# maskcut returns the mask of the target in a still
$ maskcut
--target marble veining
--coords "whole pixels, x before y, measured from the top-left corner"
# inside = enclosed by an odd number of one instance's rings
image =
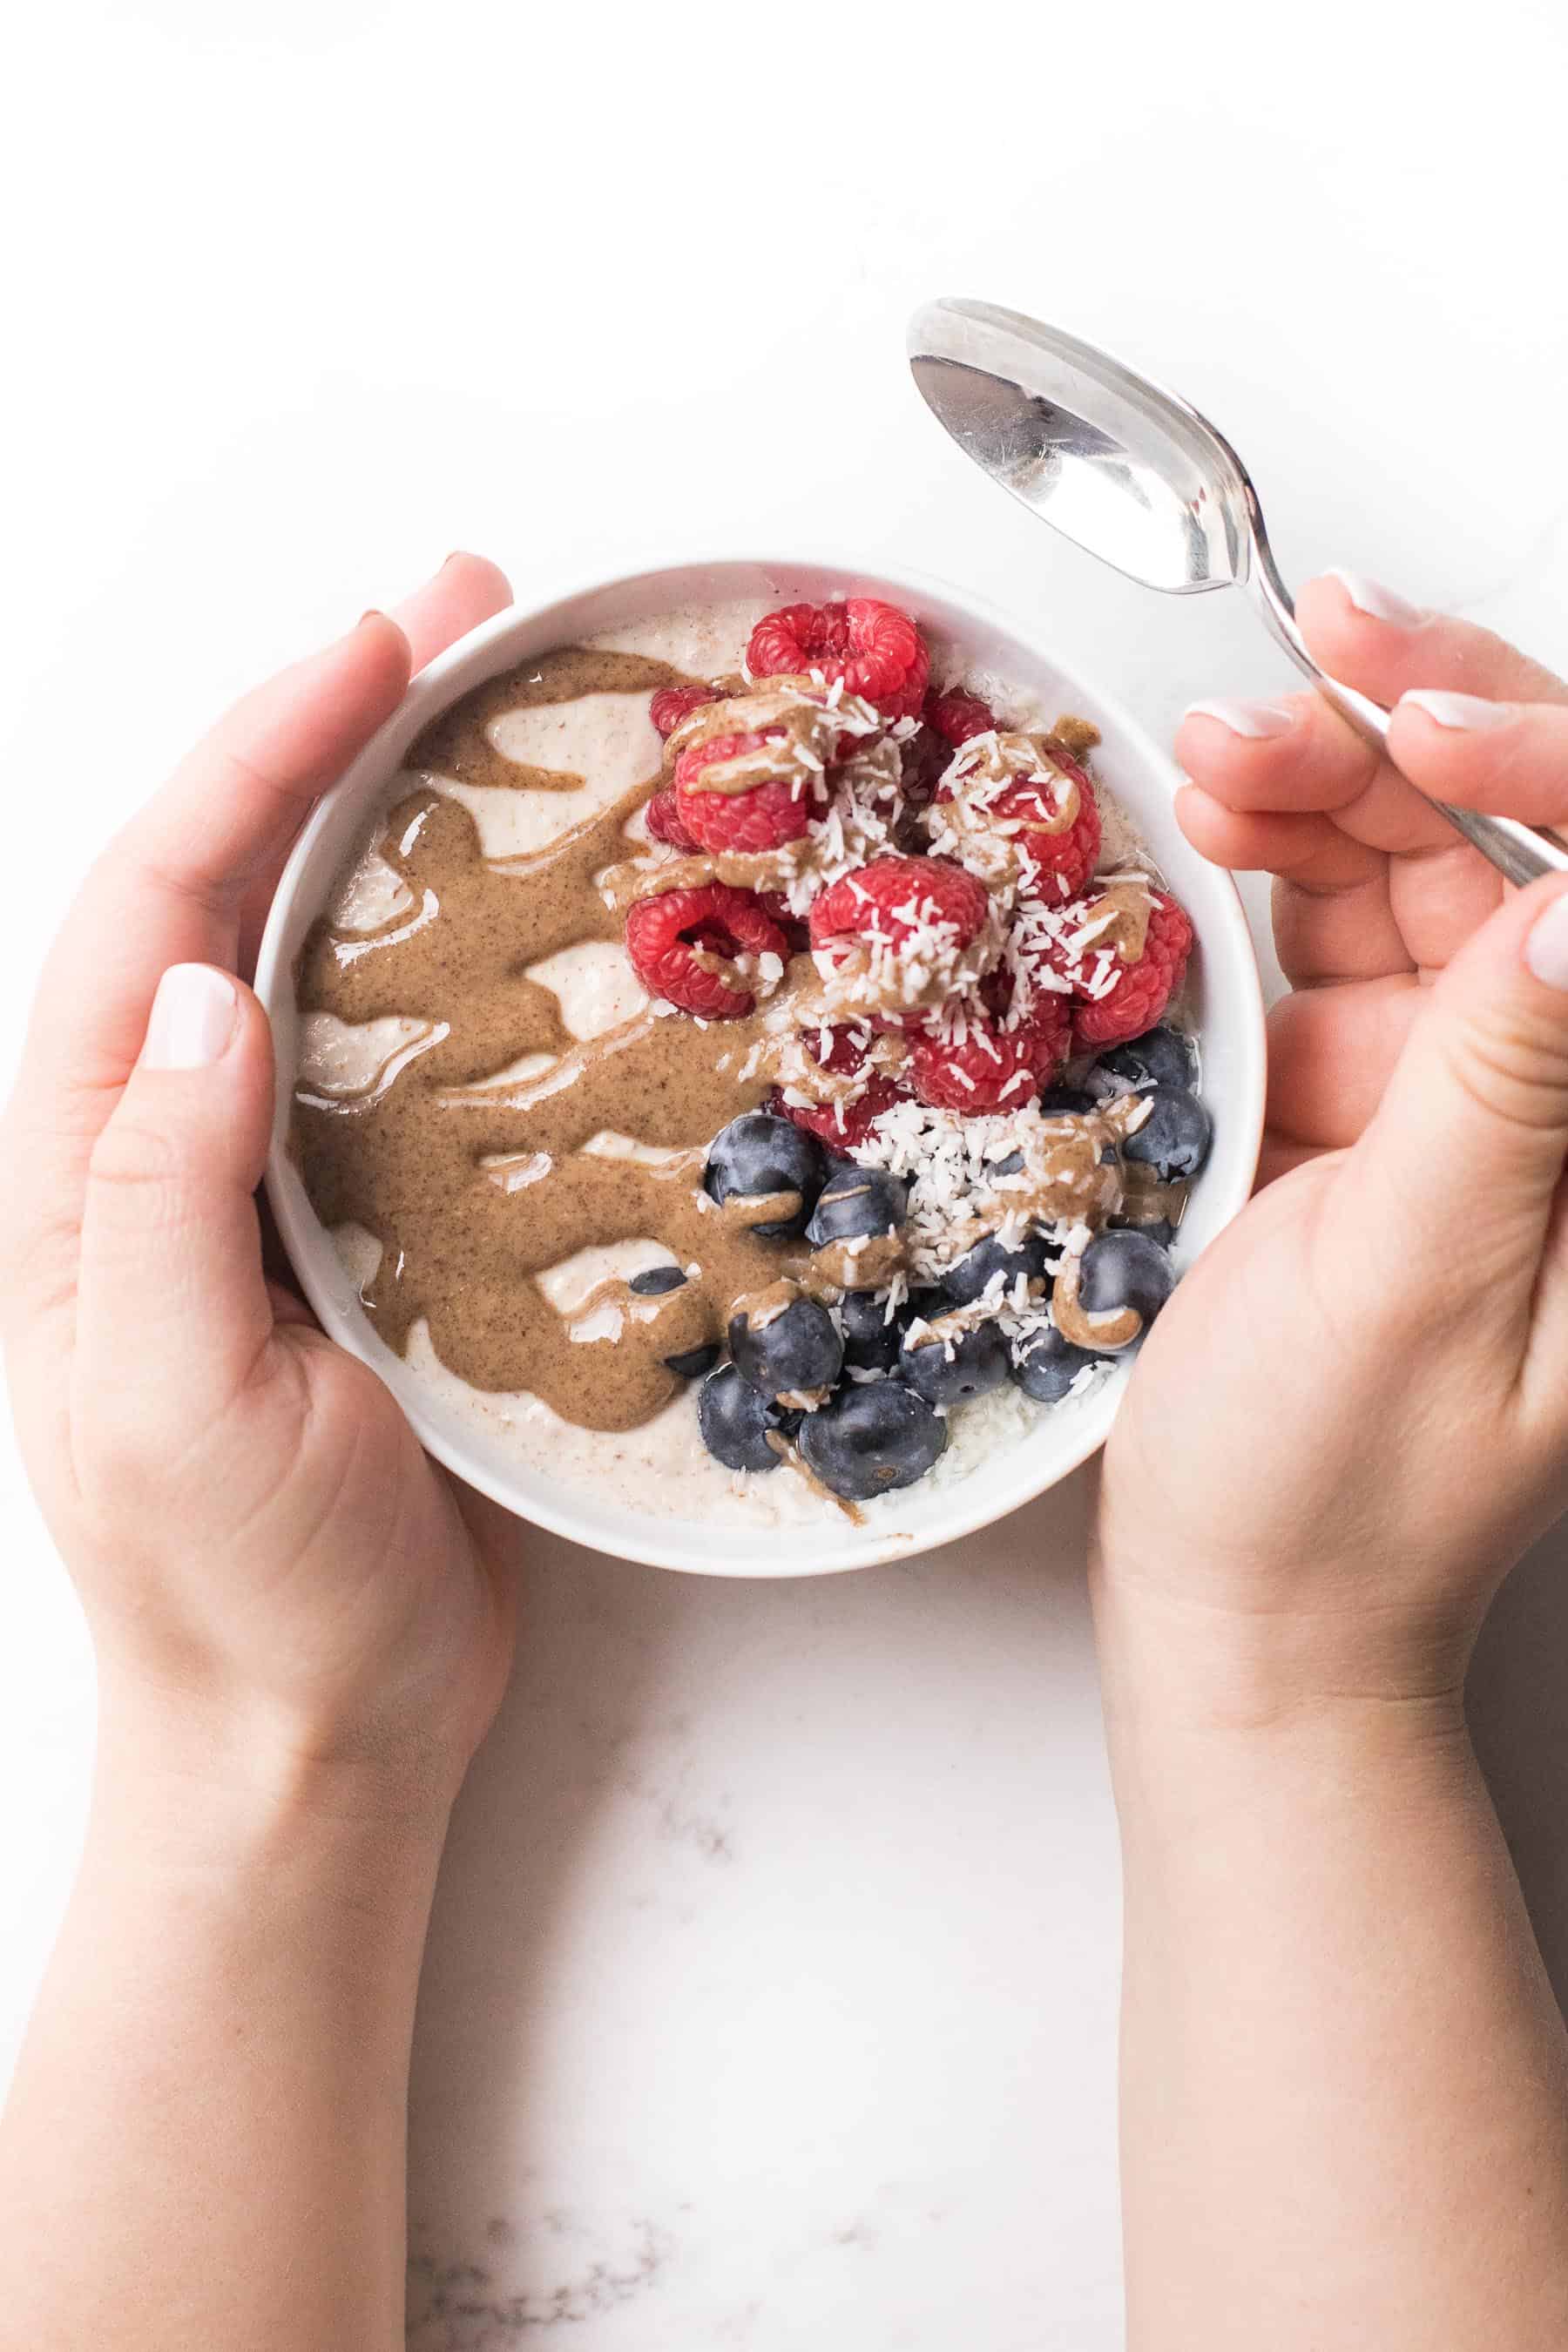
[[[440,2261],[418,2251],[410,2252],[406,2342],[410,2352],[500,2352],[533,2333],[576,2326],[642,2297],[657,2284],[672,2251],[672,2240],[647,2221],[628,2222],[624,2242],[613,2251],[598,2252],[595,2231],[552,2207],[541,2215],[542,2235],[552,2241],[539,2266],[542,2278],[560,2274],[560,2282],[514,2291],[502,2283],[494,2260]],[[492,2221],[485,2232],[489,2242],[515,2246],[519,2234],[512,2223]]]

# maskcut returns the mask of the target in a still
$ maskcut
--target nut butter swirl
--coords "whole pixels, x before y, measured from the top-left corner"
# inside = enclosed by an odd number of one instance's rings
[[[621,1432],[653,1417],[683,1385],[662,1360],[722,1339],[732,1301],[788,1278],[822,1287],[805,1244],[755,1237],[759,1203],[714,1204],[701,1185],[705,1149],[724,1123],[764,1100],[775,1080],[784,1030],[779,997],[752,1019],[709,1024],[645,1012],[586,1044],[570,1037],[553,992],[526,977],[527,968],[581,941],[620,940],[623,919],[597,885],[632,849],[624,827],[660,782],[657,774],[534,855],[487,862],[467,809],[428,783],[389,809],[378,846],[412,893],[414,908],[368,933],[313,926],[296,968],[298,1005],[355,1024],[399,1014],[424,1025],[394,1073],[355,1095],[328,1097],[296,1087],[290,1143],[316,1212],[328,1229],[353,1222],[381,1243],[381,1263],[362,1295],[380,1335],[399,1352],[422,1318],[439,1360],[476,1390],[533,1392],[565,1419],[590,1429]],[[555,792],[581,780],[508,760],[489,732],[505,711],[584,697],[693,683],[669,666],[632,655],[569,646],[484,683],[437,718],[408,753],[409,768],[472,783]],[[585,1247],[633,1240],[662,1243],[689,1276],[684,1286],[650,1298],[611,1277],[564,1317],[537,1278]],[[658,1162],[584,1150],[606,1130],[666,1154]],[[552,1066],[521,1083],[494,1077],[526,1056],[547,1055]],[[800,959],[779,994],[813,995],[815,974]],[[574,1338],[591,1316],[603,1337]]]

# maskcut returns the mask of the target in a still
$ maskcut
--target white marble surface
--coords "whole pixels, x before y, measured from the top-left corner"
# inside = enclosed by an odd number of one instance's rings
[[[29,91],[0,157],[6,218],[22,225],[0,414],[12,462],[5,582],[6,847],[27,883],[8,892],[0,966],[15,1007],[84,861],[216,704],[265,667],[469,543],[495,552],[517,578],[696,550],[831,546],[945,572],[1031,616],[1163,730],[1192,694],[1278,683],[1276,657],[1230,599],[1162,604],[1095,570],[964,470],[902,380],[901,319],[931,290],[972,291],[1061,318],[1187,389],[1253,457],[1289,570],[1343,560],[1506,625],[1547,657],[1568,658],[1559,98],[1568,43],[1545,0],[1500,0],[1481,17],[1325,2],[1292,27],[1242,0],[1046,15],[1011,0],[974,15],[847,5],[780,88],[793,23],[700,4],[636,15],[284,0],[249,18],[178,0],[32,13],[13,58]],[[454,1829],[420,2015],[413,2161],[416,2352],[498,2352],[557,2325],[578,2351],[1110,2352],[1121,2341],[1112,2143],[1118,1874],[1081,1581],[1083,1479],[958,1553],[820,1585],[733,1587],[616,1566],[542,1538],[531,1547],[523,1663]],[[0,2064],[12,2049],[69,1878],[89,1752],[90,1666],[75,1610],[7,1446],[0,1463]],[[1568,1977],[1568,1612],[1556,1539],[1513,1582],[1478,1667],[1477,1723],[1553,1962]]]

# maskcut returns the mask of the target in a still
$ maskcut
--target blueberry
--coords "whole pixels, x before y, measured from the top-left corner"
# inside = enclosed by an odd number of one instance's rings
[[[963,1306],[978,1298],[996,1274],[1002,1274],[1008,1297],[1020,1273],[1032,1282],[1043,1281],[1047,1275],[1047,1244],[1037,1236],[1028,1235],[1015,1248],[1006,1248],[995,1234],[987,1234],[943,1276],[942,1287],[950,1303]]]
[[[742,1300],[729,1325],[730,1353],[742,1377],[768,1399],[831,1388],[837,1380],[843,1363],[843,1343],[828,1310],[808,1297],[797,1296],[779,1310],[753,1319],[761,1302]]]
[[[1069,1343],[1053,1325],[1040,1329],[1014,1348],[1012,1378],[1026,1395],[1039,1402],[1052,1403],[1062,1401],[1083,1368],[1106,1360]]]
[[[672,1265],[659,1265],[647,1269],[630,1278],[628,1288],[635,1295],[646,1297],[662,1296],[684,1286],[688,1277],[679,1267]]]
[[[715,1342],[707,1344],[665,1357],[663,1360],[666,1366],[682,1379],[689,1380],[699,1378],[711,1371],[719,1360],[722,1351],[721,1345]]]
[[[856,1168],[833,1174],[819,1195],[805,1236],[814,1250],[863,1235],[884,1235],[897,1231],[907,1213],[909,1180],[879,1171]]]
[[[868,1291],[847,1293],[838,1310],[844,1341],[844,1362],[847,1370],[889,1372],[898,1361],[904,1321],[908,1319],[907,1308],[888,1318],[887,1301]]]
[[[1190,1041],[1180,1033],[1162,1024],[1108,1051],[1100,1056],[1098,1066],[1137,1086],[1158,1086],[1186,1089],[1192,1086],[1195,1073],[1195,1058]]]
[[[713,1373],[705,1381],[698,1400],[700,1431],[708,1451],[728,1469],[763,1472],[777,1468],[780,1456],[767,1443],[769,1433],[789,1438],[799,1428],[800,1414],[777,1410],[745,1381],[731,1364]]]
[[[1143,1090],[1143,1098],[1152,1107],[1142,1125],[1123,1141],[1123,1157],[1151,1167],[1163,1183],[1196,1177],[1206,1162],[1212,1140],[1214,1122],[1200,1097],[1184,1089],[1158,1084]]]
[[[940,1335],[913,1345],[906,1339],[900,1361],[902,1379],[930,1403],[952,1406],[966,1403],[1006,1382],[1011,1366],[1008,1344],[998,1324],[984,1322],[952,1333],[945,1342]]]
[[[798,1444],[807,1466],[826,1487],[846,1499],[860,1501],[913,1484],[930,1469],[948,1441],[946,1424],[924,1400],[900,1381],[889,1381],[846,1387],[823,1409],[805,1417]]]
[[[1115,1219],[1110,1223],[1119,1229],[1134,1230],[1141,1233],[1162,1247],[1168,1249],[1174,1242],[1177,1228],[1170,1221],[1163,1219],[1135,1222],[1130,1219]]]
[[[733,1198],[752,1199],[770,1194],[795,1195],[795,1206],[781,1203],[782,1214],[750,1229],[763,1238],[785,1238],[802,1233],[825,1180],[826,1158],[817,1139],[788,1119],[763,1111],[746,1112],[729,1123],[709,1147],[705,1180],[708,1192],[721,1204]]]
[[[1079,1267],[1079,1303],[1089,1313],[1108,1313],[1130,1307],[1141,1316],[1146,1330],[1169,1297],[1175,1283],[1174,1270],[1165,1251],[1141,1231],[1117,1228],[1095,1236],[1084,1249]]]
[[[1098,1107],[1094,1097],[1083,1088],[1061,1086],[1051,1086],[1044,1089],[1038,1098],[1038,1108],[1046,1116],[1086,1115],[1094,1111]]]

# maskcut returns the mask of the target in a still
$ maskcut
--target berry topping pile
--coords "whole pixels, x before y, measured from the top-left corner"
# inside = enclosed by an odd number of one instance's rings
[[[752,1102],[714,1139],[705,1169],[708,1202],[777,1247],[778,1281],[729,1305],[721,1361],[693,1362],[703,1444],[733,1472],[769,1473],[785,1461],[850,1505],[913,1483],[942,1455],[950,1414],[1008,1385],[1042,1405],[1079,1391],[1106,1360],[1136,1348],[1175,1281],[1167,1247],[1213,1138],[1189,1040],[1163,1019],[1181,988],[1194,940],[1186,912],[1147,872],[1106,866],[1102,814],[1086,761],[1098,737],[1079,719],[1044,729],[1006,716],[1007,695],[931,677],[931,653],[910,616],[874,597],[770,613],[751,633],[741,677],[664,688],[652,699],[665,775],[647,805],[647,854],[609,877],[626,911],[626,949],[658,1016],[748,1024],[732,1058]]]

